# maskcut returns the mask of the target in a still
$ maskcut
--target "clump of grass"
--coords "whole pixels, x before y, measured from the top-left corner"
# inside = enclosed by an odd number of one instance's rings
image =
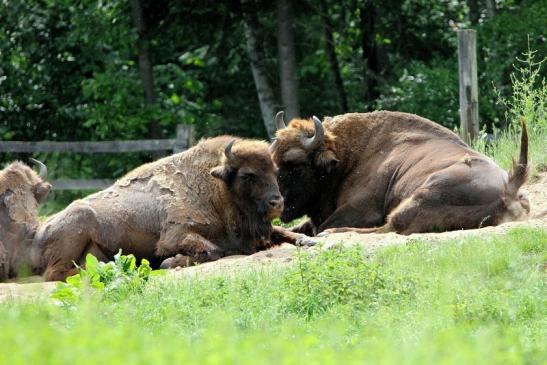
[[[523,53],[524,59],[517,59],[518,64],[514,66],[515,70],[510,75],[512,83],[512,96],[508,98],[503,97],[497,89],[498,103],[506,108],[505,115],[508,127],[505,131],[494,130],[495,140],[487,142],[485,133],[472,143],[473,148],[491,157],[505,169],[509,169],[512,163],[512,159],[518,156],[521,127],[518,121],[522,120],[527,123],[529,135],[529,159],[532,163],[532,174],[539,171],[547,171],[547,84],[545,78],[541,78],[541,68],[546,59],[537,60],[536,51],[529,50]]]
[[[348,249],[344,249],[340,246],[320,253],[317,257],[312,258],[310,253],[302,253],[297,257],[298,263],[284,275],[283,286],[283,300],[286,310],[310,318],[325,312],[339,305],[344,305],[358,310],[380,306],[398,297],[406,297],[411,295],[413,290],[413,280],[409,277],[402,277],[396,273],[387,273],[376,263],[365,260],[362,249],[358,246]]]

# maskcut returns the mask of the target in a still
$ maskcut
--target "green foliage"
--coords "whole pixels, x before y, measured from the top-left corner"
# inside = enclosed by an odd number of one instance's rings
[[[410,296],[412,292],[412,280],[408,278],[403,278],[395,273],[387,273],[379,268],[377,264],[366,262],[361,247],[355,247],[347,250],[340,247],[321,252],[318,256],[313,258],[308,254],[300,254],[297,259],[297,265],[285,275],[284,282],[286,296],[284,300],[288,311],[303,315],[309,318],[320,314],[336,306],[344,305],[355,310],[363,310],[369,308],[376,308],[391,302],[397,297],[403,297]]]
[[[87,290],[92,289],[98,292],[105,298],[112,300],[118,300],[132,292],[140,292],[152,274],[156,275],[162,273],[162,271],[152,271],[149,263],[146,259],[142,259],[140,266],[136,266],[136,258],[132,255],[122,255],[121,250],[114,256],[114,260],[106,263],[97,261],[97,258],[90,254],[86,256],[85,268],[78,267],[79,273],[67,278],[65,282],[59,282],[56,288],[51,295],[52,298],[60,301],[66,305],[75,305]]]
[[[383,94],[377,101],[377,109],[395,110],[412,113],[428,118],[452,129],[459,124],[458,74],[456,60],[445,61],[434,61],[429,64],[417,61],[411,63],[402,70],[402,74],[396,82],[386,88]]]
[[[508,127],[506,131],[496,131],[496,139],[487,144],[485,133],[472,144],[474,148],[490,156],[504,168],[510,169],[513,159],[517,157],[520,146],[521,127],[519,122],[523,120],[527,123],[529,138],[529,159],[533,164],[534,171],[547,171],[547,165],[547,88],[546,79],[541,76],[541,67],[546,59],[536,60],[536,51],[529,50],[523,53],[524,59],[518,59],[518,64],[513,66],[515,70],[510,74],[512,95],[508,97],[504,97],[499,90],[496,90],[498,97],[498,103],[504,107]]]
[[[367,258],[358,248],[326,250],[315,256],[303,256],[287,268],[243,268],[222,277],[204,277],[199,274],[151,278],[145,286],[113,300],[101,300],[95,296],[85,296],[74,306],[60,306],[50,300],[24,303],[12,301],[0,303],[0,363],[11,364],[35,363],[50,364],[72,364],[76,357],[80,363],[137,364],[257,364],[341,363],[346,364],[378,363],[383,364],[453,364],[470,363],[493,364],[540,364],[546,357],[547,325],[547,288],[545,284],[545,270],[547,231],[539,229],[519,228],[502,235],[471,237],[436,243],[414,241],[408,245],[388,247]],[[312,271],[301,279],[298,260]],[[305,309],[309,303],[320,303],[311,316]],[[305,283],[311,284],[311,291],[305,288]]]

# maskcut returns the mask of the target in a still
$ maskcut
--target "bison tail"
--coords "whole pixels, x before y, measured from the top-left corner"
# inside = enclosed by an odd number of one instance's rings
[[[525,182],[527,178],[528,172],[528,137],[527,126],[525,120],[521,117],[520,122],[522,130],[521,135],[520,155],[519,157],[518,164],[514,162],[511,170],[509,174],[509,180],[508,185],[509,193],[516,195],[519,189]]]

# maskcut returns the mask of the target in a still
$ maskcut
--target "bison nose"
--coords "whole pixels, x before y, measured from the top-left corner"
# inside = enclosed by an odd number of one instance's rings
[[[283,199],[281,196],[276,196],[270,200],[269,203],[270,207],[275,208],[282,208],[284,200]]]

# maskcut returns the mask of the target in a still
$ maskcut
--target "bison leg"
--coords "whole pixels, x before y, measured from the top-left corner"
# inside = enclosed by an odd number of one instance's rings
[[[459,205],[445,204],[434,195],[424,189],[403,201],[388,215],[386,224],[378,228],[364,229],[347,227],[327,230],[328,233],[334,233],[351,231],[359,233],[375,233],[396,232],[400,234],[407,235],[414,233],[439,232],[462,229],[471,229],[492,224],[492,219],[491,212],[495,211],[496,201],[487,204],[467,205]]]
[[[282,227],[274,226],[271,236],[271,240],[273,244],[290,243],[294,245],[305,246],[312,246],[318,243],[316,240],[304,234],[295,232]]]
[[[320,232],[332,228],[348,227],[369,228],[378,226],[384,223],[383,216],[379,210],[369,206],[366,201],[366,199],[360,198],[362,199],[355,200],[339,207],[320,225],[317,231]]]
[[[156,255],[160,257],[176,257],[177,253],[183,256],[188,256],[194,262],[202,262],[213,261],[221,258],[224,254],[221,248],[197,233],[179,233],[178,229],[172,229],[163,234],[157,244]],[[177,260],[172,260],[172,262],[177,262]]]
[[[393,226],[389,223],[382,226],[370,228],[361,228],[345,227],[331,228],[326,230],[317,235],[320,237],[323,237],[333,233],[339,233],[352,232],[364,234],[369,233],[384,233],[393,232],[394,230]]]
[[[299,233],[309,236],[314,236],[316,233],[316,228],[311,219],[307,219],[309,220],[304,221],[296,226],[292,227],[291,230],[292,232]]]
[[[94,235],[97,229],[97,223],[93,209],[86,206],[75,205],[60,213],[38,230],[33,242],[33,263],[35,267],[45,267],[44,276],[46,281],[62,280],[71,275],[77,273],[74,263],[80,263],[82,259],[88,251],[95,254],[92,248]]]

